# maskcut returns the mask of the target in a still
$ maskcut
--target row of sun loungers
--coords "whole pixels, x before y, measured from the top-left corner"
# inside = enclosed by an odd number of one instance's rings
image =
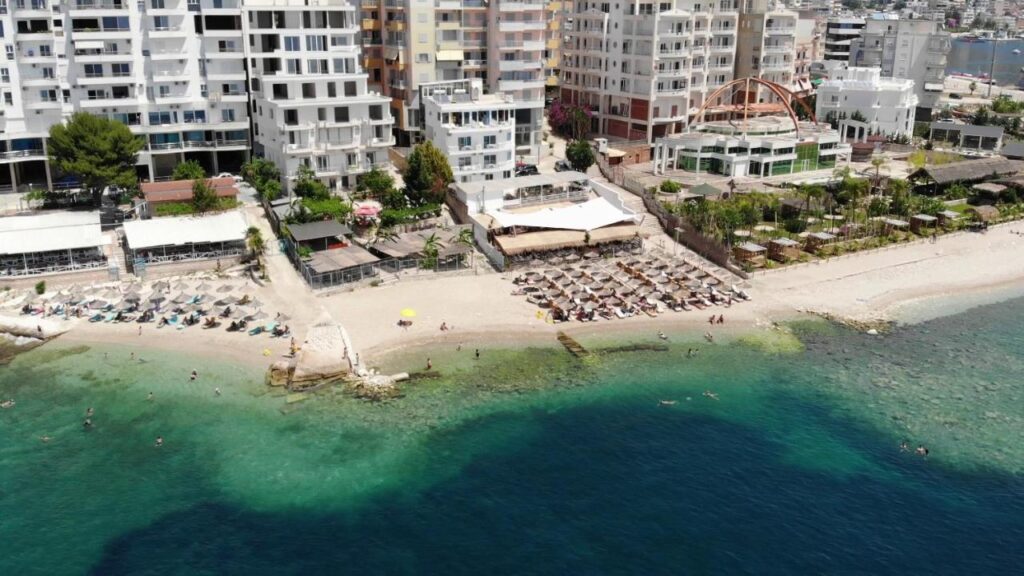
[[[679,311],[700,310],[750,299],[747,294],[734,286],[726,287],[723,278],[685,260],[681,263],[668,261],[658,258],[633,259],[608,263],[590,263],[540,271],[529,271],[515,278],[518,287],[512,294],[526,296],[528,301],[550,311],[554,321],[611,319],[643,314],[655,316],[668,310]]]

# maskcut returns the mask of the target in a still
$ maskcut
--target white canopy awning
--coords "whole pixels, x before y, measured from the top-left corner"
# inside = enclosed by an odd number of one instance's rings
[[[78,49],[104,49],[104,41],[100,40],[75,40],[75,47]]]
[[[463,50],[441,50],[437,52],[436,57],[437,61],[462,61],[465,59]]]
[[[201,243],[236,242],[244,240],[247,227],[246,222],[241,212],[236,210],[208,216],[169,217],[125,222],[124,229],[127,245],[133,250],[163,246],[174,246]]]
[[[10,255],[98,247],[110,243],[101,233],[99,212],[56,212],[47,214],[8,217],[0,219],[0,254]]]
[[[621,211],[603,198],[595,198],[582,203],[569,206],[546,208],[529,212],[509,212],[501,209],[486,212],[502,227],[521,226],[525,227],[587,231],[627,221],[635,221],[635,215]]]

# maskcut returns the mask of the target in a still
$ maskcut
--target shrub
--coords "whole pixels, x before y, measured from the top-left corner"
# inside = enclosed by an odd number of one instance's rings
[[[660,186],[660,190],[665,193],[674,194],[678,193],[682,189],[681,185],[677,182],[670,180],[666,180],[661,182]]]
[[[783,221],[783,228],[788,232],[792,234],[798,234],[806,230],[807,226],[807,222],[803,219],[799,218],[791,218]]]
[[[35,284],[34,290],[35,289],[36,294],[41,295],[46,292],[46,285],[45,281],[40,281]]]

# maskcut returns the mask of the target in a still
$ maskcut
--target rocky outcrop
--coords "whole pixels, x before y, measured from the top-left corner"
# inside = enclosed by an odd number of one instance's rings
[[[352,368],[347,335],[342,326],[331,318],[329,314],[324,313],[311,326],[296,356],[290,361],[279,361],[272,364],[267,371],[267,383],[272,386],[285,386],[293,390],[300,390],[312,388],[327,382],[343,378],[351,374]]]
[[[16,337],[33,338],[41,340],[48,340],[58,336],[69,330],[71,326],[66,322],[29,316],[20,316],[16,317],[0,315],[0,333],[5,333]]]

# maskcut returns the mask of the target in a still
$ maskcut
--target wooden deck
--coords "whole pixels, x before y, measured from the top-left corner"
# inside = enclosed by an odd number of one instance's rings
[[[582,358],[590,354],[588,351],[574,339],[561,330],[557,334],[557,339],[569,352],[578,358]]]

